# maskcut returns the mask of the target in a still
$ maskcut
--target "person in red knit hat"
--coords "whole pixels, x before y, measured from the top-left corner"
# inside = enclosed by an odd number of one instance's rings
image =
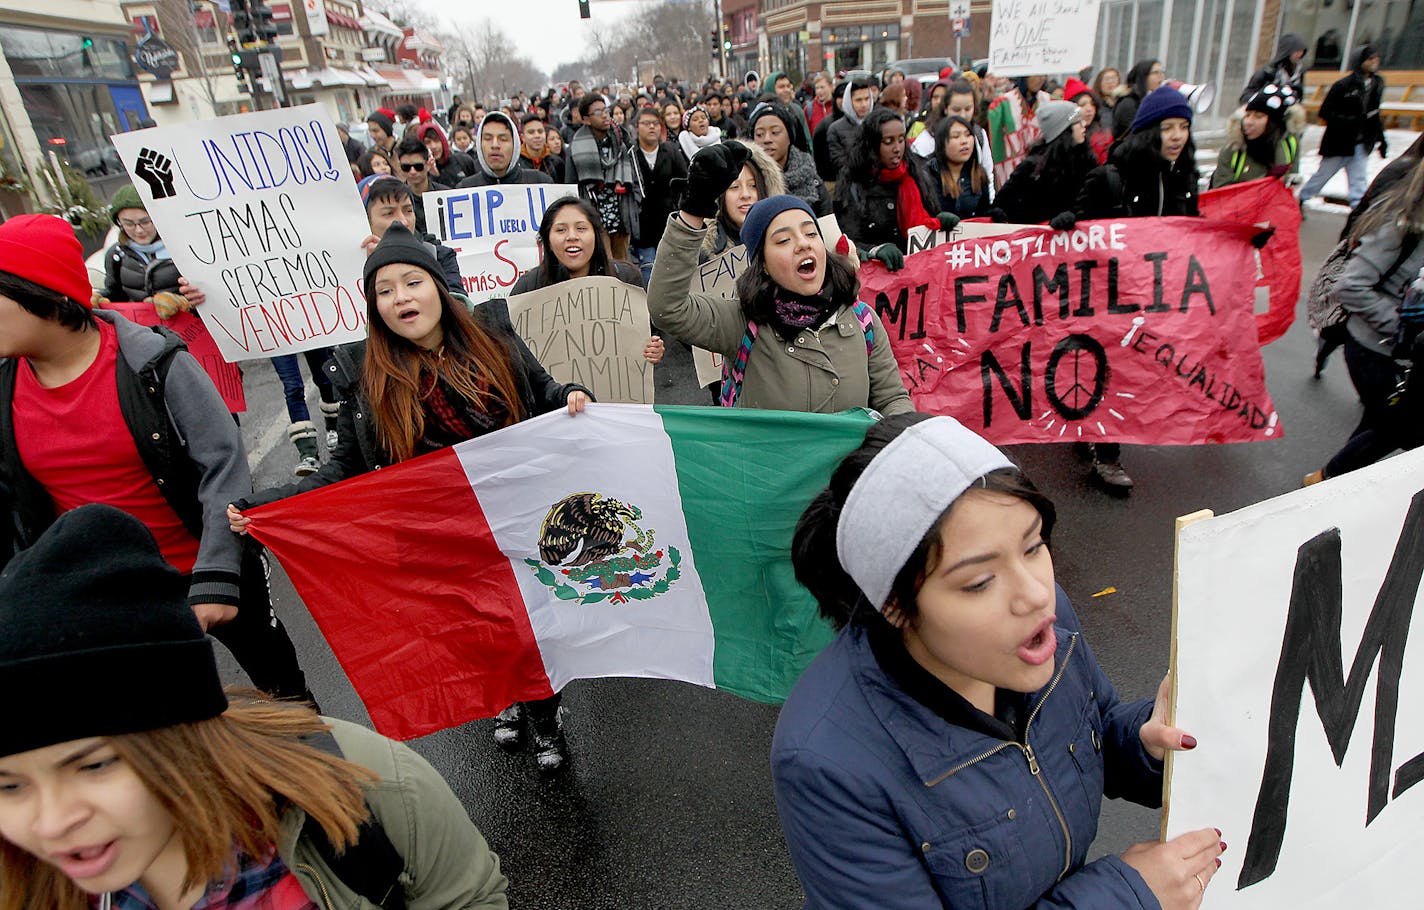
[[[0,502],[6,514],[0,534],[0,567],[33,544],[61,514],[88,503],[105,503],[133,515],[149,527],[165,559],[187,579],[187,600],[202,627],[224,642],[257,687],[279,697],[310,698],[292,642],[272,611],[263,554],[230,532],[225,516],[226,503],[251,493],[251,479],[241,437],[211,379],[172,331],[138,326],[112,311],[92,309],[92,289],[81,248],[70,223],[53,215],[23,215],[0,224]]]
[[[1087,141],[1100,166],[1106,164],[1109,150],[1113,141],[1113,136],[1110,123],[1111,113],[1094,91],[1080,79],[1074,77],[1068,79],[1064,87],[1063,100],[1077,104],[1082,112],[1082,121],[1086,124]]]

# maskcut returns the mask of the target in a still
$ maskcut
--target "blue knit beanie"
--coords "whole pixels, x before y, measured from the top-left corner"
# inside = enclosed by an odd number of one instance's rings
[[[765,233],[772,221],[783,212],[794,210],[804,211],[811,219],[815,221],[815,214],[806,202],[798,196],[787,194],[781,194],[761,200],[754,204],[747,213],[740,231],[740,236],[745,246],[748,258],[755,256],[761,247]]]
[[[1163,85],[1143,98],[1131,126],[1131,131],[1135,133],[1149,126],[1171,118],[1181,118],[1191,122],[1193,117],[1193,110],[1186,97],[1179,91],[1169,85]]]

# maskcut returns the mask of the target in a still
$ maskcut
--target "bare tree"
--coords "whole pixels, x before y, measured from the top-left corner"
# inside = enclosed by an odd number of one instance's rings
[[[196,23],[196,15],[188,0],[157,0],[155,8],[163,38],[177,51],[184,62],[183,67],[190,77],[196,79],[211,110],[216,112],[218,107],[217,92],[212,71],[208,66],[202,37]],[[214,29],[219,34],[226,33],[226,16],[213,2],[204,6],[214,18]]]
[[[694,83],[713,68],[708,40],[713,28],[713,14],[709,0],[648,0],[628,19],[614,29],[597,26],[591,28],[589,53],[575,64],[563,64],[554,70],[558,82],[578,77],[597,84],[628,79],[640,62],[653,61],[658,72]]]
[[[513,52],[511,38],[489,18],[474,25],[462,24],[453,26],[439,35],[446,47],[447,59],[453,62],[469,96],[490,101],[509,97],[521,91],[535,92],[547,82],[547,75],[528,58]]]

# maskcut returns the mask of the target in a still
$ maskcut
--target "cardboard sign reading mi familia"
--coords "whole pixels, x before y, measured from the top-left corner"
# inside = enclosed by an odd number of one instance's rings
[[[951,415],[997,444],[1076,441],[1177,444],[1277,439],[1282,431],[1265,385],[1253,311],[1256,259],[1250,242],[1256,227],[1197,218],[1146,218],[1082,223],[1066,233],[1035,226],[1009,235],[952,241],[909,256],[903,270],[892,273],[876,262],[861,268],[861,300],[875,307],[889,334],[906,385],[918,410]]]
[[[111,137],[181,274],[208,295],[200,314],[226,360],[233,362],[328,346],[362,338],[366,330],[366,306],[359,283],[365,256],[360,244],[369,231],[349,165],[329,116],[320,105],[307,105],[119,134]]]
[[[517,332],[540,363],[560,383],[577,383],[589,389],[600,403],[654,403],[654,368],[641,354],[652,333],[645,290],[611,277],[592,276],[562,282],[508,298],[509,316]]]

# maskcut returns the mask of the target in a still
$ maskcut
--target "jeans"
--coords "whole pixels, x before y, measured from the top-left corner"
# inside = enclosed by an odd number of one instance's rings
[[[1302,204],[1317,195],[1331,178],[1342,168],[1346,169],[1348,184],[1348,200],[1351,208],[1357,206],[1368,186],[1367,163],[1369,152],[1363,144],[1356,144],[1353,155],[1328,157],[1322,159],[1318,170],[1306,183],[1300,192],[1299,199]]]
[[[1411,415],[1404,404],[1389,405],[1389,401],[1397,389],[1399,372],[1394,358],[1366,348],[1352,337],[1347,337],[1344,344],[1345,361],[1352,381],[1364,407],[1364,412],[1359,423],[1344,446],[1329,460],[1324,470],[1325,477],[1330,478],[1373,464],[1399,448],[1411,449],[1418,445],[1417,434],[1411,431]]]
[[[282,383],[290,422],[295,423],[311,420],[305,397],[305,387],[300,367],[300,362],[296,354],[272,356],[271,361]],[[333,386],[323,367],[331,354],[330,347],[306,351],[303,354],[323,402],[332,403],[336,401]]]
[[[276,698],[307,699],[311,697],[290,636],[273,611],[268,580],[270,569],[266,553],[256,542],[244,541],[241,567],[240,594],[241,604],[234,620],[211,630],[211,635],[226,646],[255,687]]]
[[[645,289],[649,284],[657,247],[633,247],[632,252],[642,273]]]

